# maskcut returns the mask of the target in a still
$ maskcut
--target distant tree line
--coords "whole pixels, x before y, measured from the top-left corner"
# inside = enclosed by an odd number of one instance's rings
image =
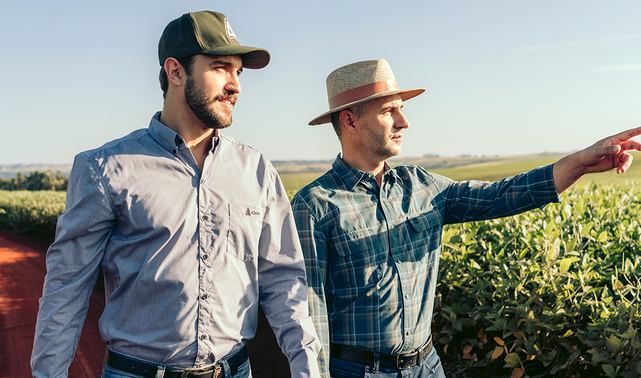
[[[59,171],[55,172],[55,173],[50,170],[43,172],[35,171],[26,176],[18,172],[17,177],[9,179],[0,179],[0,190],[6,190],[10,191],[23,190],[35,191],[42,190],[63,191],[67,191],[68,178]]]

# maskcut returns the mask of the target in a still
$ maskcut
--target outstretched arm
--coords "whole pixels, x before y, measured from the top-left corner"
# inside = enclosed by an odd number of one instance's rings
[[[553,174],[556,190],[560,194],[571,186],[587,173],[602,172],[617,168],[617,174],[623,173],[631,166],[633,158],[626,150],[636,150],[641,151],[641,143],[630,139],[641,134],[641,127],[637,127],[620,133],[601,140],[589,147],[565,157],[554,164]]]

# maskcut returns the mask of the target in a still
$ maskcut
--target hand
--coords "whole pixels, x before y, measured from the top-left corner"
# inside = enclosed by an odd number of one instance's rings
[[[601,140],[580,152],[580,158],[586,173],[601,172],[616,168],[618,174],[624,173],[631,165],[634,157],[625,151],[632,150],[636,150],[641,151],[641,143],[630,139],[641,134],[641,126]]]
[[[563,192],[581,178],[586,173],[602,172],[617,168],[617,173],[624,173],[631,166],[633,157],[625,151],[632,150],[636,150],[641,151],[641,143],[630,139],[641,134],[641,127],[637,127],[599,141],[593,145],[585,149],[565,157],[554,164],[553,171],[555,187],[559,194]]]

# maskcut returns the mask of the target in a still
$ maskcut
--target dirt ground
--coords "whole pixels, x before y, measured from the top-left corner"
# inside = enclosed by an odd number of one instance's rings
[[[42,293],[42,288],[46,271],[45,260],[46,251],[52,240],[48,237],[37,235],[16,235],[0,230],[0,378],[31,378],[30,359],[39,299]],[[101,377],[105,347],[98,330],[98,320],[104,307],[104,292],[99,284],[90,299],[90,305],[74,360],[69,369],[69,378]],[[261,311],[256,339],[249,341],[248,346],[253,375],[257,378],[275,378],[290,377],[287,361],[277,346],[273,333]]]

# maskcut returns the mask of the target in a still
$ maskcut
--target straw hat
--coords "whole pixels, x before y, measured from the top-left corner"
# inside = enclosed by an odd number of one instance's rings
[[[389,64],[383,59],[357,62],[341,67],[329,74],[326,81],[329,106],[330,110],[310,121],[308,125],[318,125],[331,122],[331,114],[359,103],[386,96],[399,94],[404,101],[419,95],[424,92],[425,88],[418,88],[406,90],[400,90]]]

